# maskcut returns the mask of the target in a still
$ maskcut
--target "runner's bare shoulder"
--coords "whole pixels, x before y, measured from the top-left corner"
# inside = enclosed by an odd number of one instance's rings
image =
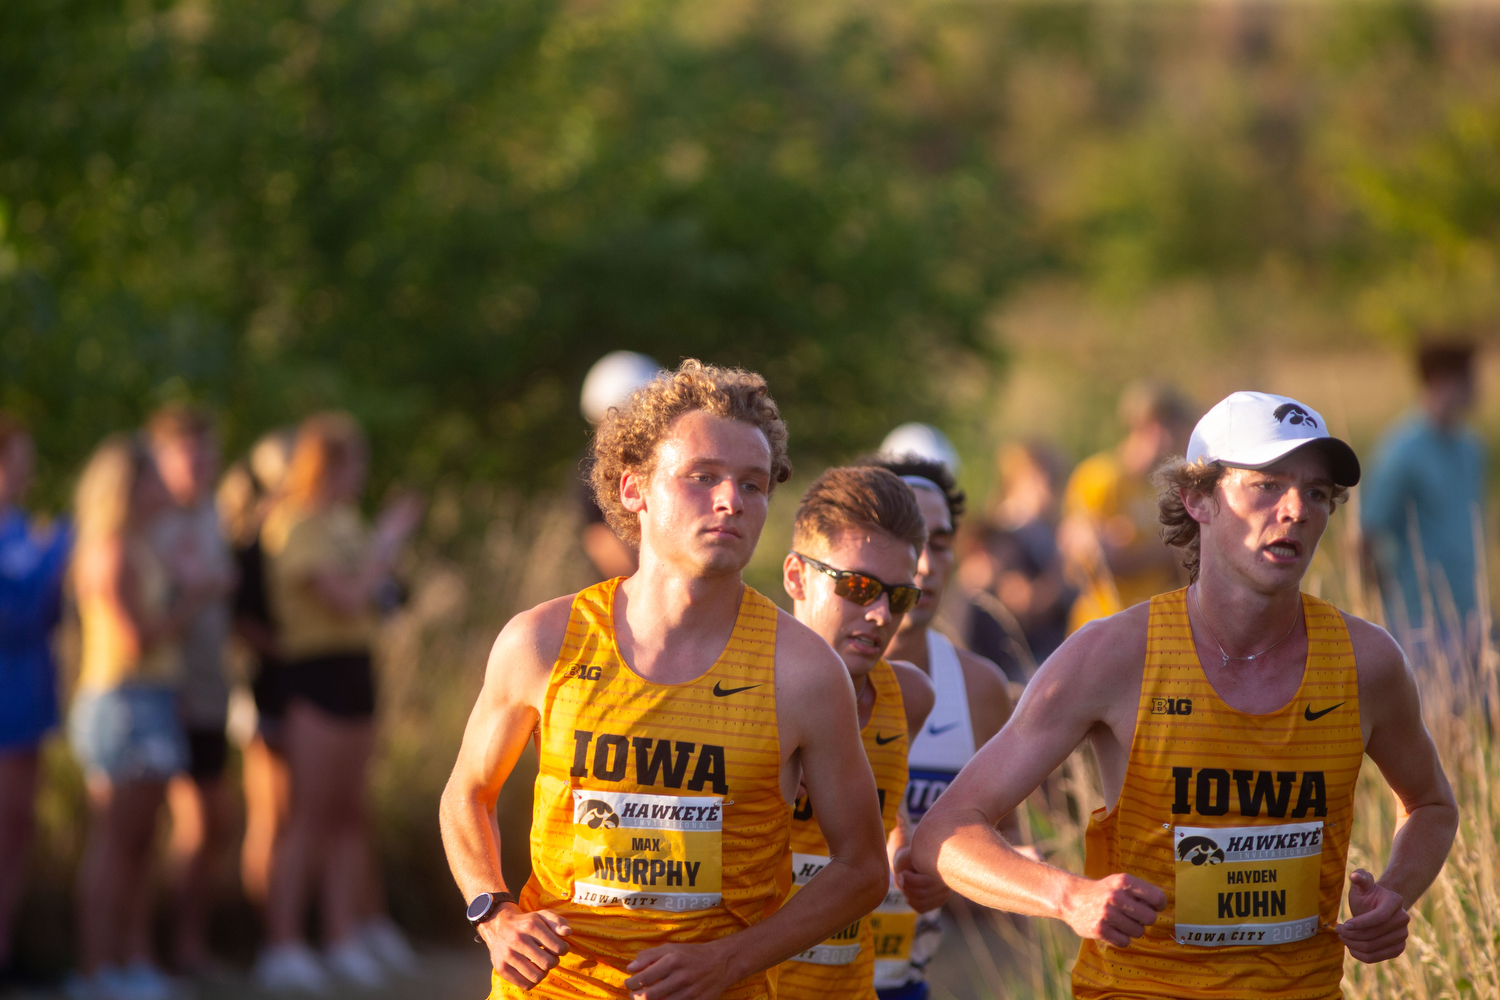
[[[1149,606],[1147,601],[1110,616],[1087,623],[1065,641],[1044,663],[1028,685],[1024,700],[1035,696],[1064,699],[1082,709],[1104,710],[1123,703],[1133,706],[1138,698],[1145,663]]]
[[[973,734],[977,746],[987,742],[1008,720],[1014,709],[1014,703],[1009,683],[1000,667],[989,659],[967,649],[955,648],[963,676]]]
[[[788,612],[778,608],[776,646],[776,689],[778,704],[794,708],[801,704],[815,714],[820,699],[825,700],[831,697],[853,697],[852,683],[843,662],[823,638]]]
[[[1406,658],[1398,643],[1388,631],[1379,625],[1348,613],[1341,611],[1354,653],[1361,686],[1369,682],[1377,683],[1394,681],[1408,670]]]
[[[499,683],[507,687],[515,687],[533,694],[543,694],[565,639],[574,595],[569,595],[544,602],[512,617],[502,629],[493,645],[488,662],[486,684]]]
[[[1355,659],[1360,697],[1361,724],[1367,740],[1375,719],[1398,717],[1405,711],[1419,711],[1416,680],[1406,656],[1397,642],[1384,627],[1342,611]]]

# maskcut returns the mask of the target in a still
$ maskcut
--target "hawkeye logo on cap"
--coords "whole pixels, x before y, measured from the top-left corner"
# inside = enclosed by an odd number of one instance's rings
[[[1318,422],[1306,409],[1295,403],[1284,403],[1276,408],[1273,415],[1279,424],[1290,417],[1290,424],[1306,424],[1314,428],[1318,427]]]

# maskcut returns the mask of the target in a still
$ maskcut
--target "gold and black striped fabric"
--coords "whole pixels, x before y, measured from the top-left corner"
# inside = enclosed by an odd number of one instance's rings
[[[874,1000],[874,948],[868,915],[795,958],[778,966],[778,1000]],[[882,658],[871,671],[868,681],[875,689],[875,701],[870,718],[861,731],[863,745],[874,775],[880,802],[884,832],[889,836],[898,821],[898,809],[908,781],[908,745],[907,720],[899,682],[891,665]],[[793,893],[828,860],[829,848],[814,815],[814,811],[805,794],[796,802],[791,825],[791,844],[795,881]]]
[[[535,783],[531,838],[532,876],[518,898],[523,910],[549,909],[564,915],[572,929],[570,953],[526,995],[492,975],[492,997],[591,1000],[624,996],[625,968],[641,951],[663,944],[711,941],[746,928],[775,911],[790,885],[789,807],[781,789],[775,686],[777,606],[746,586],[729,644],[709,671],[694,681],[670,686],[643,680],[628,667],[617,650],[613,620],[617,578],[581,591],[573,602],[565,641],[553,669],[539,726],[539,773]],[[769,976],[761,972],[724,992],[725,1000],[770,1000]]]
[[[1083,1000],[1110,998],[1255,998],[1259,1000],[1333,1000],[1340,997],[1344,949],[1334,930],[1343,890],[1355,785],[1364,754],[1355,659],[1343,616],[1332,604],[1305,594],[1302,598],[1309,647],[1303,678],[1295,699],[1277,711],[1256,716],[1232,709],[1217,696],[1198,660],[1187,615],[1184,589],[1152,598],[1143,684],[1126,775],[1115,809],[1095,811],[1087,832],[1086,875],[1094,880],[1124,871],[1164,889],[1168,905],[1144,936],[1121,950],[1095,941],[1084,941],[1073,974],[1074,996]],[[1176,886],[1188,856],[1179,829],[1206,830],[1196,862],[1221,863],[1204,841],[1220,840],[1233,851],[1227,836],[1212,836],[1214,829],[1314,826],[1321,821],[1321,855],[1317,861],[1316,924],[1310,936],[1286,943],[1202,947],[1182,942],[1176,928]],[[1229,885],[1218,903],[1221,916],[1255,894]],[[1255,920],[1262,919],[1263,901],[1257,898]]]

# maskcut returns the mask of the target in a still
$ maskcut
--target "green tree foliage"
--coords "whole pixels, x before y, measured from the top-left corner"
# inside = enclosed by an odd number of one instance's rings
[[[782,36],[770,12],[716,38],[691,36],[678,3],[566,4],[554,0],[177,3],[19,0],[0,11],[0,190],[5,212],[0,306],[5,372],[2,401],[34,420],[46,454],[74,461],[104,431],[131,424],[163,396],[193,394],[224,408],[233,442],[319,406],[347,405],[370,424],[388,471],[424,479],[450,472],[533,484],[553,480],[578,459],[587,433],[575,400],[586,366],[610,348],[641,349],[670,364],[687,355],[756,368],[769,376],[805,456],[855,450],[886,431],[891,411],[934,417],[941,409],[926,380],[934,358],[988,354],[979,321],[1017,259],[1003,193],[971,138],[898,99],[904,63],[923,64],[923,52],[893,53],[855,20],[810,47]]]
[[[671,363],[688,354],[765,371],[792,424],[794,457],[808,465],[860,451],[902,419],[939,418],[964,437],[994,389],[1001,342],[987,320],[1024,284],[1048,283],[1123,309],[1188,285],[1217,303],[1206,338],[1406,337],[1422,326],[1483,323],[1500,308],[1500,75],[1492,58],[1500,17],[1487,9],[1380,0],[1305,5],[1040,2],[997,5],[954,0],[727,0],[709,5],[678,0],[265,0],[11,0],[0,14],[0,401],[36,423],[55,485],[103,431],[129,425],[160,398],[192,394],[223,408],[233,445],[321,405],[349,406],[372,426],[383,476],[558,483],[587,439],[574,402],[585,368],[605,350],[630,347]]]

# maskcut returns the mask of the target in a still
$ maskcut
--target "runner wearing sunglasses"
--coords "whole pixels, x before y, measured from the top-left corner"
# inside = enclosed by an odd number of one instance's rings
[[[854,692],[845,667],[822,639],[741,581],[764,524],[771,490],[790,475],[784,426],[760,376],[689,361],[642,387],[602,419],[593,442],[593,487],[609,525],[640,554],[638,571],[518,614],[498,636],[439,813],[448,861],[491,958],[493,997],[568,1000],[630,996],[643,1000],[765,1000],[773,994],[768,970],[870,912],[883,896],[887,876],[876,785],[863,753]],[[502,877],[495,803],[503,784],[528,741],[539,753],[531,833],[532,879],[513,897]],[[831,861],[804,896],[785,903],[789,823],[800,786],[815,795]]]
[[[932,625],[955,565],[954,536],[967,499],[946,464],[934,458],[911,455],[891,457],[872,457],[868,463],[892,471],[912,488],[929,531],[914,578],[922,597],[903,619],[887,651],[889,657],[913,663],[929,675],[936,691],[935,706],[909,752],[910,775],[904,804],[911,819],[918,822],[975,753],[1005,725],[1013,706],[1001,669],[990,660],[958,647]],[[895,886],[872,919],[877,929],[876,984],[881,1000],[923,1000],[929,993],[925,970],[941,945],[943,929],[939,907],[918,914]],[[1002,819],[997,829],[1013,846],[1021,843],[1020,827],[1013,811]],[[910,867],[910,850],[897,849],[893,867],[900,882]]]
[[[909,664],[888,662],[882,655],[904,614],[916,604],[921,592],[911,582],[927,532],[912,490],[892,473],[871,467],[831,468],[814,481],[802,497],[795,517],[793,547],[783,563],[784,587],[793,600],[795,617],[823,638],[842,659],[855,690],[864,751],[878,788],[883,827],[888,837],[899,828],[907,776],[907,748],[933,705],[932,685],[923,673]],[[777,990],[779,1000],[874,1000],[874,942],[869,919],[864,916],[780,966]],[[793,897],[822,891],[822,882],[810,881],[834,855],[825,836],[826,810],[819,791],[802,790],[792,813]],[[947,891],[935,877],[915,876],[910,890],[925,907],[940,904]]]

